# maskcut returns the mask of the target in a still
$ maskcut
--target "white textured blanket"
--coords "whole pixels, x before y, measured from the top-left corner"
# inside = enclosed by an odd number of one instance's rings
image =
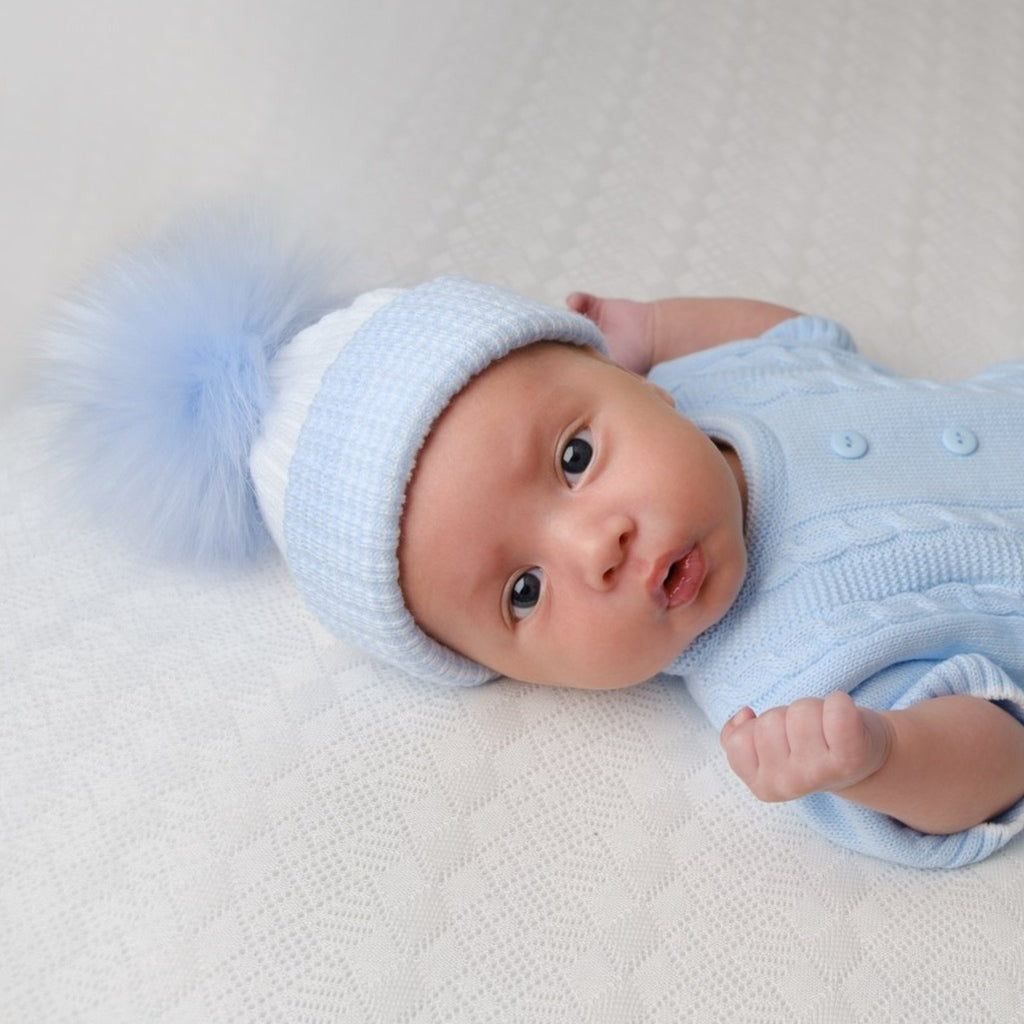
[[[0,418],[0,1020],[7,1022],[284,1022],[288,1024],[473,1023],[1024,1021],[1024,842],[960,873],[920,873],[834,849],[783,806],[759,806],[729,773],[710,730],[680,687],[661,683],[604,695],[505,685],[448,693],[412,686],[338,645],[314,624],[276,562],[245,573],[203,575],[148,564],[56,504],[57,483],[36,442],[46,421],[24,404],[26,354],[48,296],[67,288],[94,257],[201,200],[255,195],[342,242],[353,289],[459,272],[557,301],[575,287],[643,297],[676,293],[756,295],[845,321],[864,350],[904,372],[956,377],[1024,349],[1024,6],[1000,0],[849,4],[843,0],[496,0],[383,0],[372,7],[302,0],[181,0],[177,4],[52,0],[12,14],[2,32],[0,354],[5,410]]]

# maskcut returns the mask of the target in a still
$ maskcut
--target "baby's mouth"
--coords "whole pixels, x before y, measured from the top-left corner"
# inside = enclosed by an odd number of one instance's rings
[[[667,595],[671,592],[678,581],[682,564],[682,559],[673,562],[670,566],[662,585]]]
[[[705,565],[699,549],[695,546],[679,559],[671,563],[662,584],[662,590],[665,595],[668,607],[675,608],[690,604],[697,596],[705,576]]]

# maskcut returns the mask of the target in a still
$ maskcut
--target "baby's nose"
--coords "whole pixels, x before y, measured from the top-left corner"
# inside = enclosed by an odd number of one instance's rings
[[[600,520],[580,525],[577,529],[575,544],[576,552],[583,578],[587,585],[595,589],[604,590],[611,588],[616,582],[621,567],[626,558],[630,539],[635,528],[629,517],[622,515],[610,515]]]

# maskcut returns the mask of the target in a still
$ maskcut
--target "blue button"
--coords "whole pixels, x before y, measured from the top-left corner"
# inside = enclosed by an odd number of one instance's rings
[[[941,436],[941,444],[951,453],[963,456],[972,454],[978,448],[978,440],[976,436],[970,429],[960,426],[953,426],[944,430]]]
[[[858,432],[849,430],[835,432],[830,439],[831,450],[838,456],[849,459],[858,459],[865,455],[869,447],[866,438]]]

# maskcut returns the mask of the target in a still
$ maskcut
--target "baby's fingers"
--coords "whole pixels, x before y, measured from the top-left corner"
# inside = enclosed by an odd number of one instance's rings
[[[566,299],[566,304],[569,309],[592,320],[596,324],[599,319],[600,300],[595,296],[584,292],[572,292]]]
[[[755,729],[758,720],[752,709],[745,707],[730,719],[723,728],[720,735],[720,742],[726,754],[729,765],[735,774],[749,786],[757,778],[760,761],[756,742]]]
[[[724,747],[730,735],[743,724],[754,719],[756,716],[754,711],[749,707],[744,707],[733,716],[725,725],[722,729],[720,735],[720,742]]]
[[[741,712],[723,729],[722,742],[731,768],[759,799],[770,802],[789,800],[812,791],[824,748],[824,743],[821,730],[820,701],[800,700],[791,705],[769,709],[758,716]]]

